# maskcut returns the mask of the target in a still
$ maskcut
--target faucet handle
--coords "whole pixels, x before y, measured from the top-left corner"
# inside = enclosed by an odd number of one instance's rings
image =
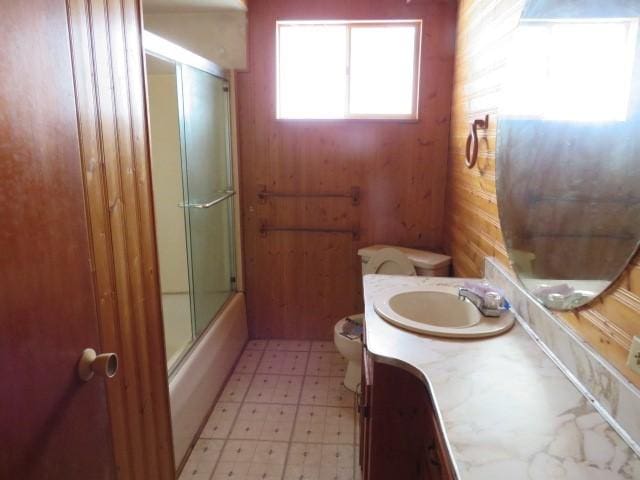
[[[503,304],[503,300],[501,295],[497,292],[493,291],[490,291],[485,294],[484,299],[484,304],[485,308],[494,310],[498,310],[502,308]]]

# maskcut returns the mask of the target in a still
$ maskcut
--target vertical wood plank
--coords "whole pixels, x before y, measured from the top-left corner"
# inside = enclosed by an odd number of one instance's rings
[[[109,407],[113,426],[114,446],[119,479],[151,478],[168,479],[174,478],[167,381],[153,224],[143,67],[143,55],[140,38],[140,6],[135,0],[68,0],[81,145],[84,161],[85,188],[91,226],[91,235],[103,350],[117,352],[121,358],[121,371],[108,388]]]

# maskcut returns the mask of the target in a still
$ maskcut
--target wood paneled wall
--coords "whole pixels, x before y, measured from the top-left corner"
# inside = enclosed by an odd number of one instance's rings
[[[333,325],[339,318],[362,310],[361,272],[357,249],[376,242],[438,250],[441,246],[451,93],[456,1],[418,0],[408,3],[403,0],[267,0],[251,2],[249,10],[249,69],[237,76],[239,141],[248,314],[251,336],[308,339],[331,338]],[[419,121],[279,121],[275,119],[275,39],[276,20],[314,19],[404,19],[423,18]],[[359,205],[353,207],[348,199],[273,199],[260,204],[257,195],[262,184],[270,190],[289,192],[347,192],[353,186],[361,187],[362,197]],[[359,239],[339,234],[277,232],[263,237],[259,232],[262,221],[272,225],[360,229]],[[381,64],[380,75],[386,74]]]
[[[118,375],[106,384],[112,426],[114,450],[118,479],[149,479],[168,480],[174,478],[174,469],[167,378],[153,214],[149,154],[140,3],[135,0],[67,0],[76,100],[86,199],[102,351],[118,353],[120,359]]]
[[[480,276],[483,270],[484,256],[496,256],[505,266],[509,263],[499,223],[495,184],[495,151],[498,99],[501,92],[509,39],[518,22],[525,0],[461,0],[459,5],[451,131],[446,203],[445,241],[447,250],[453,256],[454,270],[457,276]],[[585,308],[559,315],[590,344],[629,378],[636,385],[640,386],[640,377],[626,368],[626,357],[633,335],[640,335],[640,255],[637,255],[624,274],[605,295]],[[477,168],[470,170],[464,166],[464,149],[470,123],[476,118],[484,118],[485,113],[490,115],[490,127],[482,139]]]

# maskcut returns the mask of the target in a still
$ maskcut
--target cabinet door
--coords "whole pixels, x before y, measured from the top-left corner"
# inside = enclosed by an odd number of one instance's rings
[[[454,478],[450,464],[448,455],[446,442],[440,428],[436,413],[432,406],[430,408],[426,419],[427,423],[426,427],[431,433],[426,444],[425,466],[426,480],[449,480]]]
[[[439,431],[433,405],[428,390],[422,381],[413,374],[403,369],[374,361],[365,349],[363,360],[363,405],[360,425],[364,432],[361,448],[361,462],[363,469],[363,478],[367,480],[387,480],[395,478],[406,480],[448,480],[452,478],[446,467],[447,456]]]
[[[371,441],[371,405],[373,381],[373,360],[366,348],[363,348],[363,354],[361,380],[358,402],[360,433],[359,463],[363,475],[363,479],[367,479],[370,477],[369,470],[369,456]]]

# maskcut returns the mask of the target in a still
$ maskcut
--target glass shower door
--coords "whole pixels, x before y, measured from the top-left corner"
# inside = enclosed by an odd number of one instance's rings
[[[162,304],[167,363],[169,369],[176,365],[189,348],[193,340],[193,318],[188,269],[187,248],[186,209],[176,208],[184,200],[181,151],[182,145],[179,115],[180,96],[178,90],[180,67],[174,61],[147,53],[146,58],[148,103],[150,119],[150,138],[152,182],[154,197],[154,212]]]
[[[233,201],[234,189],[230,155],[230,114],[228,81],[205,72],[182,64],[180,79],[182,91],[181,113],[182,123],[182,160],[185,210],[187,214],[187,240],[194,332],[196,337],[207,327],[212,319],[235,290],[235,277],[233,215]]]

